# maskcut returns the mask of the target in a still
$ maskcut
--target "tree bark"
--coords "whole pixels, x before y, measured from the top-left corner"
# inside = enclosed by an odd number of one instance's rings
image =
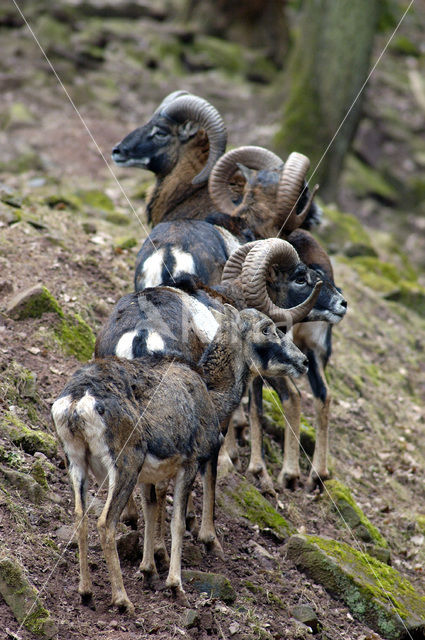
[[[294,150],[304,153],[310,157],[314,173],[313,180],[321,183],[321,195],[328,199],[334,198],[344,158],[352,140],[361,114],[362,96],[352,105],[369,72],[373,40],[378,18],[378,0],[305,0],[294,47],[291,54],[286,73],[285,84],[287,90],[281,128],[274,140],[277,152],[283,156]],[[350,112],[323,160],[321,158],[350,108]]]

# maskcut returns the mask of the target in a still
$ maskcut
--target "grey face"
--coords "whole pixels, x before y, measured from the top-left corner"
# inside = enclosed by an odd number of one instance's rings
[[[264,314],[254,309],[247,309],[240,313],[241,318],[246,324],[246,344],[250,351],[248,358],[252,374],[276,377],[291,375],[297,377],[306,373],[308,361],[304,354],[295,346],[290,337],[285,335],[277,329],[275,324]]]

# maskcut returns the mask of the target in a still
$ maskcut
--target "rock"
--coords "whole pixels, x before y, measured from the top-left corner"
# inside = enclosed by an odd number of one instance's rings
[[[44,467],[43,463],[40,459],[36,459],[33,464],[31,468],[31,475],[38,484],[44,489],[48,490],[49,488]]]
[[[10,411],[6,413],[4,418],[0,422],[0,433],[7,436],[13,443],[20,447],[29,454],[33,454],[37,451],[44,453],[48,458],[52,458],[56,455],[57,449],[56,440],[49,434],[43,431],[29,428],[26,424]]]
[[[186,628],[191,628],[197,626],[198,626],[200,619],[198,611],[197,611],[193,609],[187,609],[184,614],[182,621],[182,625]]]
[[[240,626],[238,622],[235,621],[229,625],[229,631],[230,635],[235,635],[240,630]]]
[[[77,539],[76,536],[75,525],[63,525],[54,531],[53,537],[55,537],[59,543],[62,543],[62,545],[72,549],[78,547]]]
[[[366,544],[366,552],[370,555],[376,558],[381,562],[390,566],[392,565],[391,557],[391,553],[389,549],[378,546],[371,544]]]
[[[45,492],[41,486],[30,476],[19,471],[11,469],[0,464],[0,471],[3,475],[9,484],[16,488],[23,495],[35,504],[40,504],[45,496]]]
[[[296,605],[292,610],[292,614],[295,619],[301,622],[312,629],[313,633],[317,633],[319,623],[318,618],[313,608],[307,605]]]
[[[243,517],[259,527],[261,531],[271,532],[276,539],[283,541],[296,531],[295,527],[273,508],[272,504],[252,485],[244,479],[239,481],[234,475],[237,485],[233,488],[229,485],[222,489],[222,494],[226,497],[219,495],[218,500],[223,509],[232,515],[239,517]]]
[[[425,598],[417,593],[411,584],[394,569],[382,563],[367,554],[360,552],[346,544],[316,536],[293,535],[288,542],[288,558],[292,559],[298,568],[303,571],[312,579],[322,585],[332,595],[344,601],[355,618],[361,620],[388,640],[397,640],[408,637],[425,638]]]
[[[232,604],[236,599],[236,594],[229,580],[224,576],[220,574],[210,573],[205,573],[200,571],[188,570],[184,570],[182,573],[183,580],[194,588],[200,593],[205,592],[211,597],[217,598],[228,604]]]
[[[17,320],[22,320],[28,318],[36,318],[40,317],[47,312],[53,312],[60,315],[61,311],[57,302],[50,293],[47,288],[41,285],[35,285],[13,297],[8,306],[6,312],[9,316]]]
[[[117,539],[117,548],[118,554],[121,560],[129,561],[134,563],[140,560],[142,556],[142,554],[139,542],[139,533],[136,531],[131,531],[128,533],[124,534]]]
[[[33,116],[25,104],[20,102],[12,103],[5,113],[2,114],[0,118],[1,126],[4,129],[11,129],[16,127],[20,127],[26,125],[30,125],[34,123],[34,118]]]
[[[42,604],[41,599],[35,587],[30,584],[25,577],[23,567],[14,559],[7,557],[0,558],[0,592],[19,623],[36,636],[47,639],[51,638],[57,634],[57,628],[50,616],[49,612]]]
[[[325,499],[329,499],[331,508],[336,512],[341,519],[344,525],[348,527],[358,538],[365,542],[371,543],[372,542],[383,548],[388,548],[388,543],[375,526],[371,523],[355,501],[348,487],[335,479],[325,481]]]

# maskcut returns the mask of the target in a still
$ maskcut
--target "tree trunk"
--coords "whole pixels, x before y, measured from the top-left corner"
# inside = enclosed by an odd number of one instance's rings
[[[284,156],[295,150],[310,156],[313,171],[353,103],[369,72],[371,54],[378,13],[378,0],[305,0],[295,44],[289,62],[286,74],[287,97],[283,112],[282,125],[275,138],[275,146],[279,154]],[[320,194],[328,199],[335,198],[337,183],[345,155],[353,138],[361,113],[361,96],[356,102],[314,175],[312,180],[321,184]]]

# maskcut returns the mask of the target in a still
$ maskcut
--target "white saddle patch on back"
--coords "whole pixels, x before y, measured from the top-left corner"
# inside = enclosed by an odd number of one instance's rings
[[[174,247],[170,250],[175,260],[175,266],[173,270],[173,276],[177,277],[183,273],[195,274],[195,266],[194,262],[193,257],[190,253],[182,251],[181,249]]]
[[[219,232],[223,239],[226,247],[227,254],[230,256],[235,250],[241,246],[241,244],[233,234],[225,228],[218,225],[214,225],[214,228]]]
[[[159,352],[164,352],[165,344],[163,339],[159,333],[155,331],[151,331],[148,335],[146,342],[147,351],[150,353]]]
[[[138,330],[135,330],[124,333],[119,340],[115,348],[115,355],[122,358],[130,359],[134,359],[133,348],[133,340],[138,334]]]
[[[162,271],[164,264],[164,248],[161,248],[156,251],[144,261],[142,271],[142,281],[145,288],[159,286],[162,282]]]

